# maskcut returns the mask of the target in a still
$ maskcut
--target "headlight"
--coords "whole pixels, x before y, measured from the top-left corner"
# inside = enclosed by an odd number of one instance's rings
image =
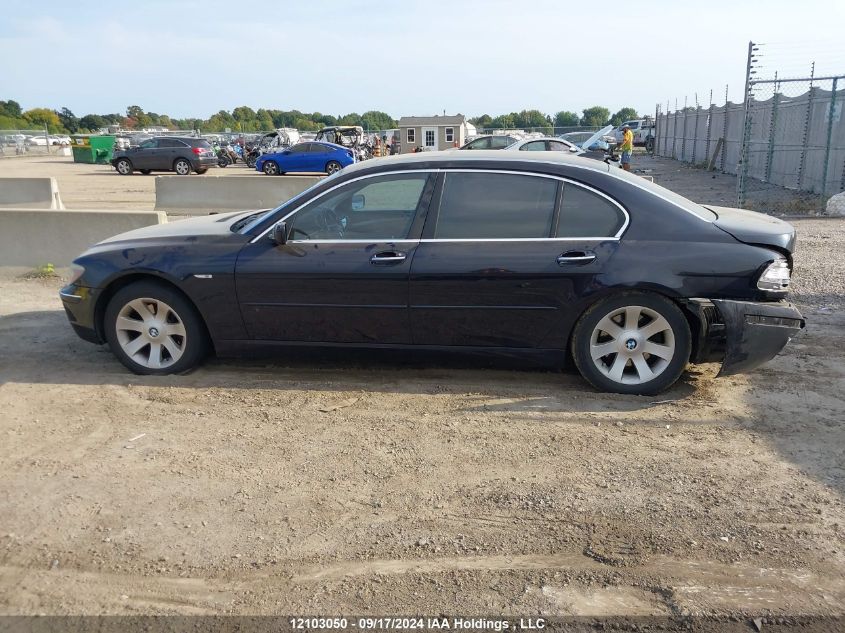
[[[758,280],[757,285],[758,289],[766,291],[772,291],[787,292],[790,281],[790,269],[787,261],[783,259],[778,259],[769,264],[765,269]]]
[[[71,264],[71,276],[68,284],[72,284],[76,282],[81,278],[85,271],[84,267],[76,264]]]

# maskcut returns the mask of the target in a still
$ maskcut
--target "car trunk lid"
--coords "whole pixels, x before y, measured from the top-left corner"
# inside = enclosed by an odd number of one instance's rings
[[[741,242],[772,247],[790,254],[794,251],[795,237],[795,230],[793,226],[782,220],[761,213],[735,208],[701,205],[717,214],[717,219],[713,222],[716,226]]]

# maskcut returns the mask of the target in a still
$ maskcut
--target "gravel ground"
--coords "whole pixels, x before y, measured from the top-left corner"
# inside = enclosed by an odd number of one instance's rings
[[[842,614],[845,597],[843,561],[845,419],[841,256],[845,223],[841,220],[799,219],[794,296],[806,312],[809,326],[779,357],[751,375],[715,379],[713,366],[694,368],[672,390],[656,399],[594,393],[577,375],[503,360],[304,352],[272,361],[213,361],[190,375],[158,378],[131,376],[104,350],[74,337],[56,299],[59,280],[22,280],[17,269],[0,273],[0,613],[183,613],[452,613],[672,615]]]

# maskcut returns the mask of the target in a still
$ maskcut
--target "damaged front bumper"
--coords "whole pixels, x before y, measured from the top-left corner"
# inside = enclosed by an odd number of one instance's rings
[[[751,302],[716,299],[691,299],[687,306],[697,315],[700,326],[692,360],[696,362],[712,362],[721,361],[722,365],[719,376],[748,372],[774,358],[805,325],[805,320],[795,306],[787,302]]]

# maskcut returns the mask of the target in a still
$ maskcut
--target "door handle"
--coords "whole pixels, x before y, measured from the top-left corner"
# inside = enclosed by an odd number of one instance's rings
[[[583,265],[594,261],[597,257],[595,253],[591,251],[568,251],[557,257],[556,260],[557,264],[562,266],[569,265]]]
[[[381,252],[373,255],[370,259],[371,263],[377,265],[397,264],[403,261],[408,257],[405,253],[393,251],[388,251],[386,252]]]

